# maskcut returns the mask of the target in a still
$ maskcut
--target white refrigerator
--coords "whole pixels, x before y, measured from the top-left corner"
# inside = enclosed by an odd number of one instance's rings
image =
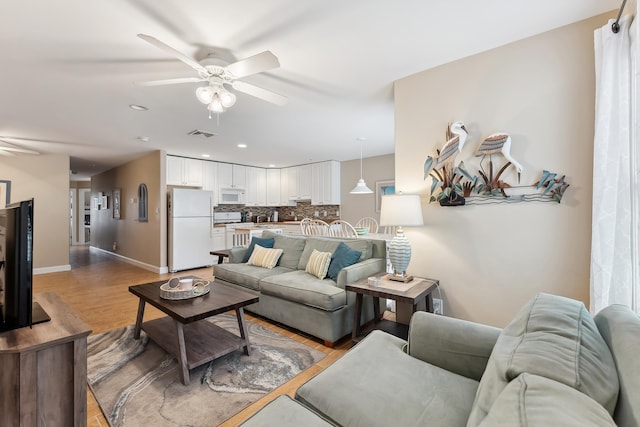
[[[213,246],[213,192],[209,191],[193,189],[172,188],[168,195],[168,263],[169,271],[172,272],[208,266],[213,264],[213,258],[210,252]]]

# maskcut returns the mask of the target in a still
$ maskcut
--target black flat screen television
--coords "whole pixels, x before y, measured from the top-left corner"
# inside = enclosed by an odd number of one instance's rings
[[[50,320],[48,316],[39,304],[33,302],[32,282],[33,272],[33,213],[34,201],[32,199],[12,204],[0,210],[0,332],[24,327]]]

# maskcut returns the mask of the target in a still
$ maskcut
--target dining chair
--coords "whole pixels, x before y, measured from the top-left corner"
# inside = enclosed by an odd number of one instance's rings
[[[309,228],[309,235],[325,236],[329,235],[329,224],[324,221],[317,219],[312,219]]]
[[[351,224],[346,221],[340,220],[335,220],[329,224],[329,236],[334,237],[353,237],[357,239],[358,235],[355,229]]]
[[[303,218],[300,223],[301,231],[303,235],[309,235],[310,233],[310,228],[312,220],[311,218]]]
[[[360,227],[364,228],[368,228],[369,233],[377,233],[379,228],[379,225],[376,219],[371,217],[363,217],[356,223],[354,227],[356,228],[360,228]]]

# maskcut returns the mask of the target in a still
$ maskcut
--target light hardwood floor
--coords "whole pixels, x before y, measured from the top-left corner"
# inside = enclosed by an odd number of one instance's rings
[[[45,274],[34,276],[34,292],[56,292],[92,329],[92,334],[103,332],[135,323],[138,303],[138,299],[127,290],[130,285],[162,280],[171,274],[160,275],[134,266],[109,255],[90,250],[85,246],[74,246],[71,250],[71,271]],[[300,385],[342,356],[351,346],[351,340],[347,338],[341,339],[333,349],[327,347],[319,340],[294,330],[279,326],[247,313],[247,319],[298,341],[325,353],[326,357],[288,382],[269,393],[222,424],[222,426],[236,426],[279,395],[287,394],[292,396]],[[109,426],[90,390],[88,390],[88,427]],[[204,268],[178,274],[191,274],[209,280],[212,275],[212,268]],[[145,311],[145,320],[159,317],[163,315],[160,311],[148,305]]]

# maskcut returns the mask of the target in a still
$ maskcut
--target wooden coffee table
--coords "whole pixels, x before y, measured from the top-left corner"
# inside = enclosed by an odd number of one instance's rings
[[[209,294],[193,298],[181,300],[171,300],[160,298],[159,289],[167,280],[129,286],[129,291],[140,298],[134,334],[134,339],[139,339],[141,330],[145,331],[150,338],[178,360],[180,377],[183,384],[189,384],[189,370],[234,351],[244,348],[245,355],[250,355],[250,343],[244,315],[243,307],[258,302],[258,296],[211,282]],[[202,320],[231,310],[235,310],[240,332],[240,337],[210,322]],[[167,314],[168,316],[142,323],[146,302]],[[193,276],[184,276],[197,279]]]

